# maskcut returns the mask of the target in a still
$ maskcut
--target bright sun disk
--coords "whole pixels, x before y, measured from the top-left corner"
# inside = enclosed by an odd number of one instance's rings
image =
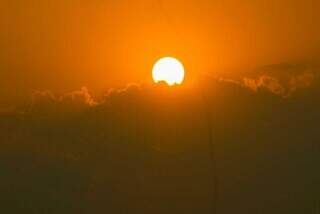
[[[164,81],[171,86],[175,84],[180,84],[183,82],[184,78],[184,68],[181,62],[176,59],[172,57],[166,57],[159,59],[155,64],[152,71],[152,73],[153,79],[156,83],[160,81]]]

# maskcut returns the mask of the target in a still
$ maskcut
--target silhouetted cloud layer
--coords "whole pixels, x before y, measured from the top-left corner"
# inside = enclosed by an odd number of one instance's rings
[[[304,71],[281,76],[268,72],[255,77],[247,77],[239,80],[211,79],[191,87],[183,86],[169,87],[162,83],[155,85],[143,85],[131,84],[122,89],[111,89],[103,96],[94,98],[86,87],[60,96],[50,91],[37,91],[33,93],[30,105],[18,112],[3,111],[0,116],[0,168],[1,210],[6,213],[174,213],[212,213],[213,179],[217,178],[217,208],[219,213],[312,213],[320,190],[317,184],[319,173],[316,168],[320,163],[318,152],[320,139],[319,134],[320,109],[319,90],[316,71]],[[212,167],[215,159],[216,168]]]

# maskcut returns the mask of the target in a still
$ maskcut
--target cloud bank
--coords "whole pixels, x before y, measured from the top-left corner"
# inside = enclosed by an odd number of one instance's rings
[[[281,75],[268,72],[255,77],[251,76],[239,80],[211,79],[203,83],[202,88],[168,87],[164,84],[152,85],[143,85],[131,84],[122,89],[111,89],[101,97],[94,97],[86,87],[74,92],[58,95],[50,91],[34,91],[30,103],[22,113],[2,112],[0,116],[0,168],[1,209],[7,213],[44,213],[147,213],[212,213],[213,180],[218,179],[217,209],[219,213],[301,213],[315,209],[314,204],[320,189],[316,185],[320,173],[314,168],[320,164],[318,152],[320,139],[318,131],[320,101],[317,80],[317,72],[304,71]],[[213,143],[215,151],[211,151]]]

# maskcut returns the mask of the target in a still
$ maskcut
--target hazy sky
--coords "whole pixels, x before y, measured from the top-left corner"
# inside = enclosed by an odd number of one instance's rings
[[[1,0],[0,7],[0,79],[2,102],[10,103],[33,89],[49,89],[62,92],[86,86],[93,90],[100,90],[115,86],[123,86],[130,82],[138,82],[151,81],[151,68],[156,59],[165,55],[175,56],[182,60],[187,70],[187,79],[192,79],[203,73],[216,73],[222,70],[245,69],[269,64],[310,60],[317,60],[320,48],[320,2],[315,0],[300,1],[296,0],[259,1],[249,0],[243,1],[229,0],[225,1],[193,0],[159,0],[155,1],[145,0],[130,1],[126,0],[109,1],[95,0],[90,1],[34,0]]]
[[[320,176],[319,136],[320,105],[320,0],[266,0],[262,1],[246,0],[156,0],[114,0],[110,1],[94,0],[0,0],[0,213],[120,213],[154,213],[158,214],[185,213],[212,213],[213,200],[217,200],[217,214],[237,213],[254,214],[314,213],[319,210]],[[168,87],[164,84],[151,84],[151,69],[156,59],[168,55],[175,56],[184,63],[186,70],[186,83],[178,87]]]

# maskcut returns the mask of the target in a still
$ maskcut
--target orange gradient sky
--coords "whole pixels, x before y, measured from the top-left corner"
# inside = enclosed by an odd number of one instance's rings
[[[186,80],[195,78],[203,73],[216,73],[224,70],[245,69],[275,63],[293,61],[310,60],[318,57],[320,48],[320,2],[313,0],[300,1],[296,0],[261,1],[249,0],[242,1],[234,0],[219,1],[203,0],[162,0],[152,1],[148,0],[86,1],[41,0],[17,1],[2,0],[0,4],[0,23],[1,27],[0,42],[0,83],[2,87],[0,94],[8,102],[33,89],[50,89],[60,92],[86,86],[92,90],[100,90],[133,82],[151,81],[151,69],[156,60],[163,56],[175,56],[183,62],[187,72]]]

